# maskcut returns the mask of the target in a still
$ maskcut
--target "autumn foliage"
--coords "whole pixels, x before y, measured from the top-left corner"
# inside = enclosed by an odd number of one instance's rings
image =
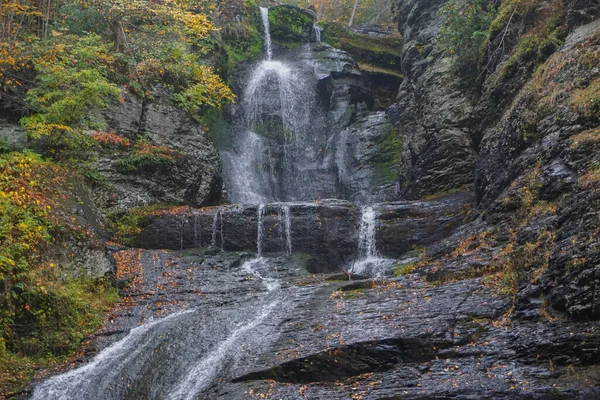
[[[0,157],[0,383],[0,394],[13,389],[26,382],[36,365],[55,361],[68,355],[79,346],[85,335],[97,328],[102,321],[103,314],[116,299],[116,293],[106,281],[88,279],[83,275],[75,279],[66,277],[58,261],[54,259],[54,246],[58,245],[60,240],[85,240],[89,243],[94,244],[94,233],[81,221],[73,217],[72,208],[77,200],[73,196],[76,187],[82,180],[74,173],[34,154],[13,152]]]

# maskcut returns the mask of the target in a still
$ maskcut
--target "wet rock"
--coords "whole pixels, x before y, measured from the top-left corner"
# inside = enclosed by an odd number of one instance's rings
[[[458,193],[435,201],[421,202],[391,202],[375,206],[378,217],[379,225],[377,231],[377,249],[384,256],[397,258],[417,248],[423,248],[431,245],[451,235],[453,231],[464,223],[465,215],[469,210],[474,198],[471,193]]]
[[[403,38],[401,70],[404,75],[404,80],[400,86],[396,104],[392,105],[389,111],[392,122],[398,129],[402,144],[402,154],[399,164],[400,186],[400,194],[402,198],[416,199],[426,195],[458,188],[472,182],[476,156],[475,147],[470,134],[471,126],[470,115],[472,106],[467,96],[459,87],[451,69],[451,61],[432,45],[441,25],[441,18],[437,12],[444,0],[434,1],[400,0],[397,4],[399,15],[398,25]]]
[[[181,155],[173,164],[125,173],[117,167],[119,162],[129,156],[123,152],[100,153],[95,166],[97,171],[111,183],[110,191],[99,190],[97,197],[105,206],[120,210],[160,202],[187,204],[195,206],[214,204],[218,202],[222,194],[222,165],[219,155],[206,131],[182,110],[176,107],[172,100],[172,93],[162,87],[156,87],[153,94],[155,100],[143,102],[130,95],[123,104],[116,105],[98,117],[103,120],[108,128],[113,130],[118,134],[134,141],[140,136],[147,138],[151,143],[169,148]]]
[[[311,257],[310,268],[312,272],[332,271],[338,270],[356,257],[358,234],[357,230],[358,210],[348,201],[324,201],[305,203],[268,204],[264,206],[262,218],[261,243],[263,254],[284,253],[289,252],[286,228],[286,215],[283,207],[289,207],[289,237],[292,252],[305,254]],[[197,210],[159,216],[153,223],[145,228],[136,239],[136,244],[143,248],[161,248],[178,249],[212,246],[221,248],[227,251],[258,251],[258,229],[259,205],[235,205],[227,207]]]
[[[383,111],[379,113],[372,113],[351,125],[340,133],[335,156],[340,183],[343,187],[344,197],[358,203],[365,204],[393,199],[396,193],[397,169],[397,164],[401,150],[400,138],[396,137],[396,132]]]

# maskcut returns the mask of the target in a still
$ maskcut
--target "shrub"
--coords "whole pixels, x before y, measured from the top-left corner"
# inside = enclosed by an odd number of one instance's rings
[[[139,140],[134,147],[134,151],[131,155],[117,163],[117,169],[121,172],[125,173],[144,172],[153,172],[161,168],[170,166],[174,164],[176,160],[182,158],[184,154],[165,146],[151,144],[143,140]]]
[[[35,114],[22,118],[21,123],[29,135],[35,139],[45,138],[50,148],[56,152],[65,149],[74,149],[90,145],[86,135],[81,134],[84,129],[102,128],[88,116],[92,108],[106,108],[110,99],[118,99],[121,92],[115,85],[109,82],[108,76],[113,58],[109,55],[107,47],[96,34],[85,37],[65,37],[64,43],[50,45],[44,42],[37,44],[34,49],[39,55],[35,60],[35,68],[38,73],[35,87],[28,91],[26,100]]]
[[[51,362],[68,355],[77,349],[85,335],[89,334],[101,324],[104,313],[117,298],[116,292],[105,280],[66,277],[64,272],[52,259],[52,250],[57,237],[72,237],[90,242],[92,238],[72,213],[72,204],[76,199],[71,198],[72,188],[80,179],[77,175],[31,152],[0,154],[0,250],[0,392],[16,387],[25,382],[36,364]]]
[[[444,19],[437,44],[439,46],[454,57],[454,71],[467,83],[473,83],[477,78],[480,62],[488,35],[488,30],[495,16],[495,10],[492,3],[485,0],[451,0],[441,7],[439,13]]]
[[[111,148],[115,147],[117,148],[124,149],[129,148],[131,144],[129,139],[122,137],[111,132],[93,132],[89,135],[102,147],[107,148]]]

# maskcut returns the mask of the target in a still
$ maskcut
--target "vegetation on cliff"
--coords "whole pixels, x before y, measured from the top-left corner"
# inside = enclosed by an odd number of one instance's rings
[[[29,379],[37,366],[46,366],[64,359],[78,349],[82,340],[101,325],[105,313],[118,297],[115,289],[104,278],[94,279],[87,277],[84,268],[66,272],[62,267],[64,262],[58,249],[68,243],[85,243],[102,251],[103,243],[90,226],[73,212],[80,200],[77,196],[83,185],[83,179],[73,172],[30,152],[20,153],[13,152],[0,156],[0,383],[0,393],[7,393],[17,389]],[[76,257],[76,248],[69,257]]]
[[[87,184],[106,185],[105,178],[91,168],[92,157],[112,148],[124,153],[117,166],[123,174],[139,174],[169,166],[183,157],[180,152],[142,137],[129,139],[107,130],[105,122],[97,113],[134,96],[140,102],[152,101],[154,87],[161,84],[172,96],[171,102],[198,120],[211,109],[220,109],[223,104],[234,101],[234,96],[215,69],[223,38],[216,34],[213,22],[221,17],[214,1],[169,0],[165,2],[104,0],[44,2],[33,0],[8,0],[0,6],[0,115],[12,121],[19,121],[36,151],[13,152],[3,141],[0,146],[0,395],[20,390],[39,367],[46,367],[72,356],[80,347],[82,340],[101,325],[104,315],[119,297],[109,278],[97,278],[86,255],[111,263],[104,247],[102,216],[95,215]],[[230,63],[258,54],[261,46],[260,37],[248,50],[236,49],[240,55]]]

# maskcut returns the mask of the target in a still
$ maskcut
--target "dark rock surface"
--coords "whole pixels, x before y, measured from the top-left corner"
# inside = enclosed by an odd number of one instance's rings
[[[0,144],[3,140],[11,150],[21,150],[25,148],[28,143],[28,139],[27,135],[23,129],[19,125],[15,123],[11,123],[0,118]]]
[[[112,208],[119,210],[160,202],[187,204],[194,206],[216,204],[221,197],[222,187],[222,164],[218,153],[208,133],[184,111],[176,107],[171,98],[172,93],[162,87],[156,87],[153,94],[154,100],[142,103],[133,96],[129,96],[124,103],[114,106],[97,117],[105,122],[107,127],[120,135],[135,141],[140,136],[157,145],[164,146],[181,154],[172,165],[130,173],[124,173],[117,168],[117,163],[127,155],[118,152],[100,153],[95,164],[96,170],[110,182],[111,187],[108,193],[98,192],[98,198]]]
[[[194,398],[339,399],[430,399],[434,398],[543,399],[566,398],[595,399],[600,393],[596,378],[600,339],[597,322],[572,323],[566,320],[512,322],[505,317],[511,306],[511,299],[495,293],[480,279],[469,279],[433,286],[417,275],[388,280],[328,281],[321,275],[307,276],[304,264],[292,258],[273,258],[260,268],[260,278],[243,267],[248,255],[244,253],[224,253],[209,255],[200,251],[172,252],[150,250],[137,252],[138,268],[130,272],[131,285],[125,291],[127,300],[114,311],[104,329],[90,343],[89,352],[100,350],[125,337],[128,331],[151,318],[173,316],[149,325],[152,330],[143,346],[159,357],[142,357],[135,352],[115,369],[121,378],[111,383],[111,391],[99,391],[103,373],[81,383],[83,398],[109,399],[150,397],[176,387],[188,371],[219,353],[218,373],[198,377],[202,384],[200,392],[186,392]],[[271,291],[265,290],[265,278],[278,280],[281,286]],[[261,310],[268,310],[257,326],[250,323]],[[235,351],[220,352],[224,345],[231,342]],[[182,317],[172,313],[188,310]]]
[[[289,209],[291,252],[310,255],[310,272],[339,271],[358,257],[358,239],[361,213],[358,207],[347,201],[335,200],[322,200],[308,203],[272,203],[264,206],[262,221],[262,254],[286,253],[288,249],[286,233],[285,207]],[[172,249],[177,250],[212,246],[228,251],[257,251],[258,224],[259,212],[257,205],[234,205],[213,208],[180,210],[155,217],[155,221],[143,229],[136,239],[137,246],[149,249]],[[378,253],[386,257],[399,257],[414,250],[437,242],[448,236],[463,223],[473,198],[470,193],[460,193],[433,201],[384,203],[375,205],[377,230],[376,236]]]
[[[399,168],[401,197],[413,199],[426,195],[458,188],[471,183],[476,159],[476,151],[469,132],[471,123],[470,118],[472,107],[468,98],[458,87],[457,79],[451,71],[450,60],[434,48],[433,41],[441,26],[441,19],[437,13],[440,6],[444,1],[401,0],[397,2],[399,21],[399,28],[403,38],[401,70],[405,77],[399,89],[397,101],[390,109],[391,122],[398,128],[403,147]]]

